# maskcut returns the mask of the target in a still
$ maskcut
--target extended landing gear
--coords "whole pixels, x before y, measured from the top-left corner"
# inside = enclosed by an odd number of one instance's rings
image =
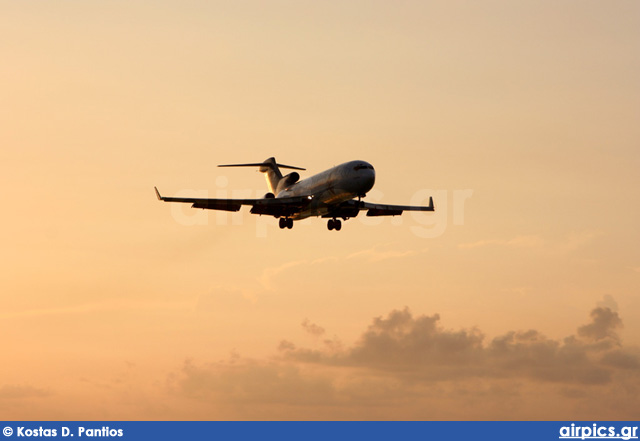
[[[291,229],[293,226],[293,219],[289,218],[281,218],[283,217],[279,218],[279,225],[280,229],[282,229],[286,228]]]
[[[334,219],[336,218],[328,220],[327,226],[329,230],[333,230],[334,228],[337,232],[338,231],[341,229],[341,221],[338,219]]]

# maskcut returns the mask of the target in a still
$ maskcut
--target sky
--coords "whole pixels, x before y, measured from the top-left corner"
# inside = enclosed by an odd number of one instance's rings
[[[0,327],[3,355],[0,367],[0,414],[6,420],[109,419],[155,420],[466,419],[638,419],[640,380],[640,185],[640,3],[631,1],[348,1],[100,1],[18,2],[0,0],[0,201],[2,208],[0,235]],[[154,185],[166,196],[261,197],[268,191],[262,175],[250,169],[217,169],[216,164],[259,162],[274,155],[281,163],[304,167],[303,178],[352,159],[367,160],[376,168],[376,184],[365,200],[394,204],[426,204],[432,194],[437,211],[376,219],[363,216],[344,222],[341,232],[327,231],[325,219],[307,219],[281,231],[275,218],[201,211],[157,201]]]

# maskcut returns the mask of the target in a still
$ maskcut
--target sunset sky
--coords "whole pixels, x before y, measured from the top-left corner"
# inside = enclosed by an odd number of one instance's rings
[[[109,419],[640,419],[640,5],[637,1],[209,1],[0,1],[0,223],[0,326],[3,356],[0,365],[0,414],[4,420]],[[271,156],[283,163],[307,168],[303,178],[349,160],[364,159],[376,167],[376,184],[366,200],[394,204],[426,204],[433,194],[437,212],[373,219],[362,216],[343,223],[342,232],[327,231],[325,219],[306,219],[283,231],[274,218],[201,211],[157,201],[154,185],[166,196],[260,197],[268,191],[262,175],[251,169],[218,169],[217,164],[262,161]]]

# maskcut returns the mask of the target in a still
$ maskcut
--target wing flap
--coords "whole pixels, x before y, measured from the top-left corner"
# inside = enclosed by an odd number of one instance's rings
[[[392,216],[401,215],[405,211],[434,211],[433,197],[430,197],[428,206],[413,206],[393,205],[366,203],[362,204],[360,209],[364,210],[368,210],[366,216]]]
[[[366,216],[372,217],[370,216],[392,216],[401,215],[404,211],[400,209],[380,208],[371,208],[367,211]]]
[[[235,212],[240,210],[242,203],[231,200],[207,199],[203,199],[205,200],[195,201],[192,206],[194,208],[206,209],[226,211],[231,211]]]

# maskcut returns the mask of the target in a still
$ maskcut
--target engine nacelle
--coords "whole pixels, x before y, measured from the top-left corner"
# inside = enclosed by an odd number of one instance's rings
[[[287,186],[291,185],[295,183],[300,179],[300,175],[296,172],[292,172],[284,176],[282,179],[286,184]]]
[[[265,199],[275,198],[275,195],[273,193],[269,192],[270,193],[266,193],[264,196]]]
[[[296,172],[292,172],[284,176],[278,183],[277,187],[277,191],[278,193],[291,185],[295,183],[300,179],[300,175]]]

